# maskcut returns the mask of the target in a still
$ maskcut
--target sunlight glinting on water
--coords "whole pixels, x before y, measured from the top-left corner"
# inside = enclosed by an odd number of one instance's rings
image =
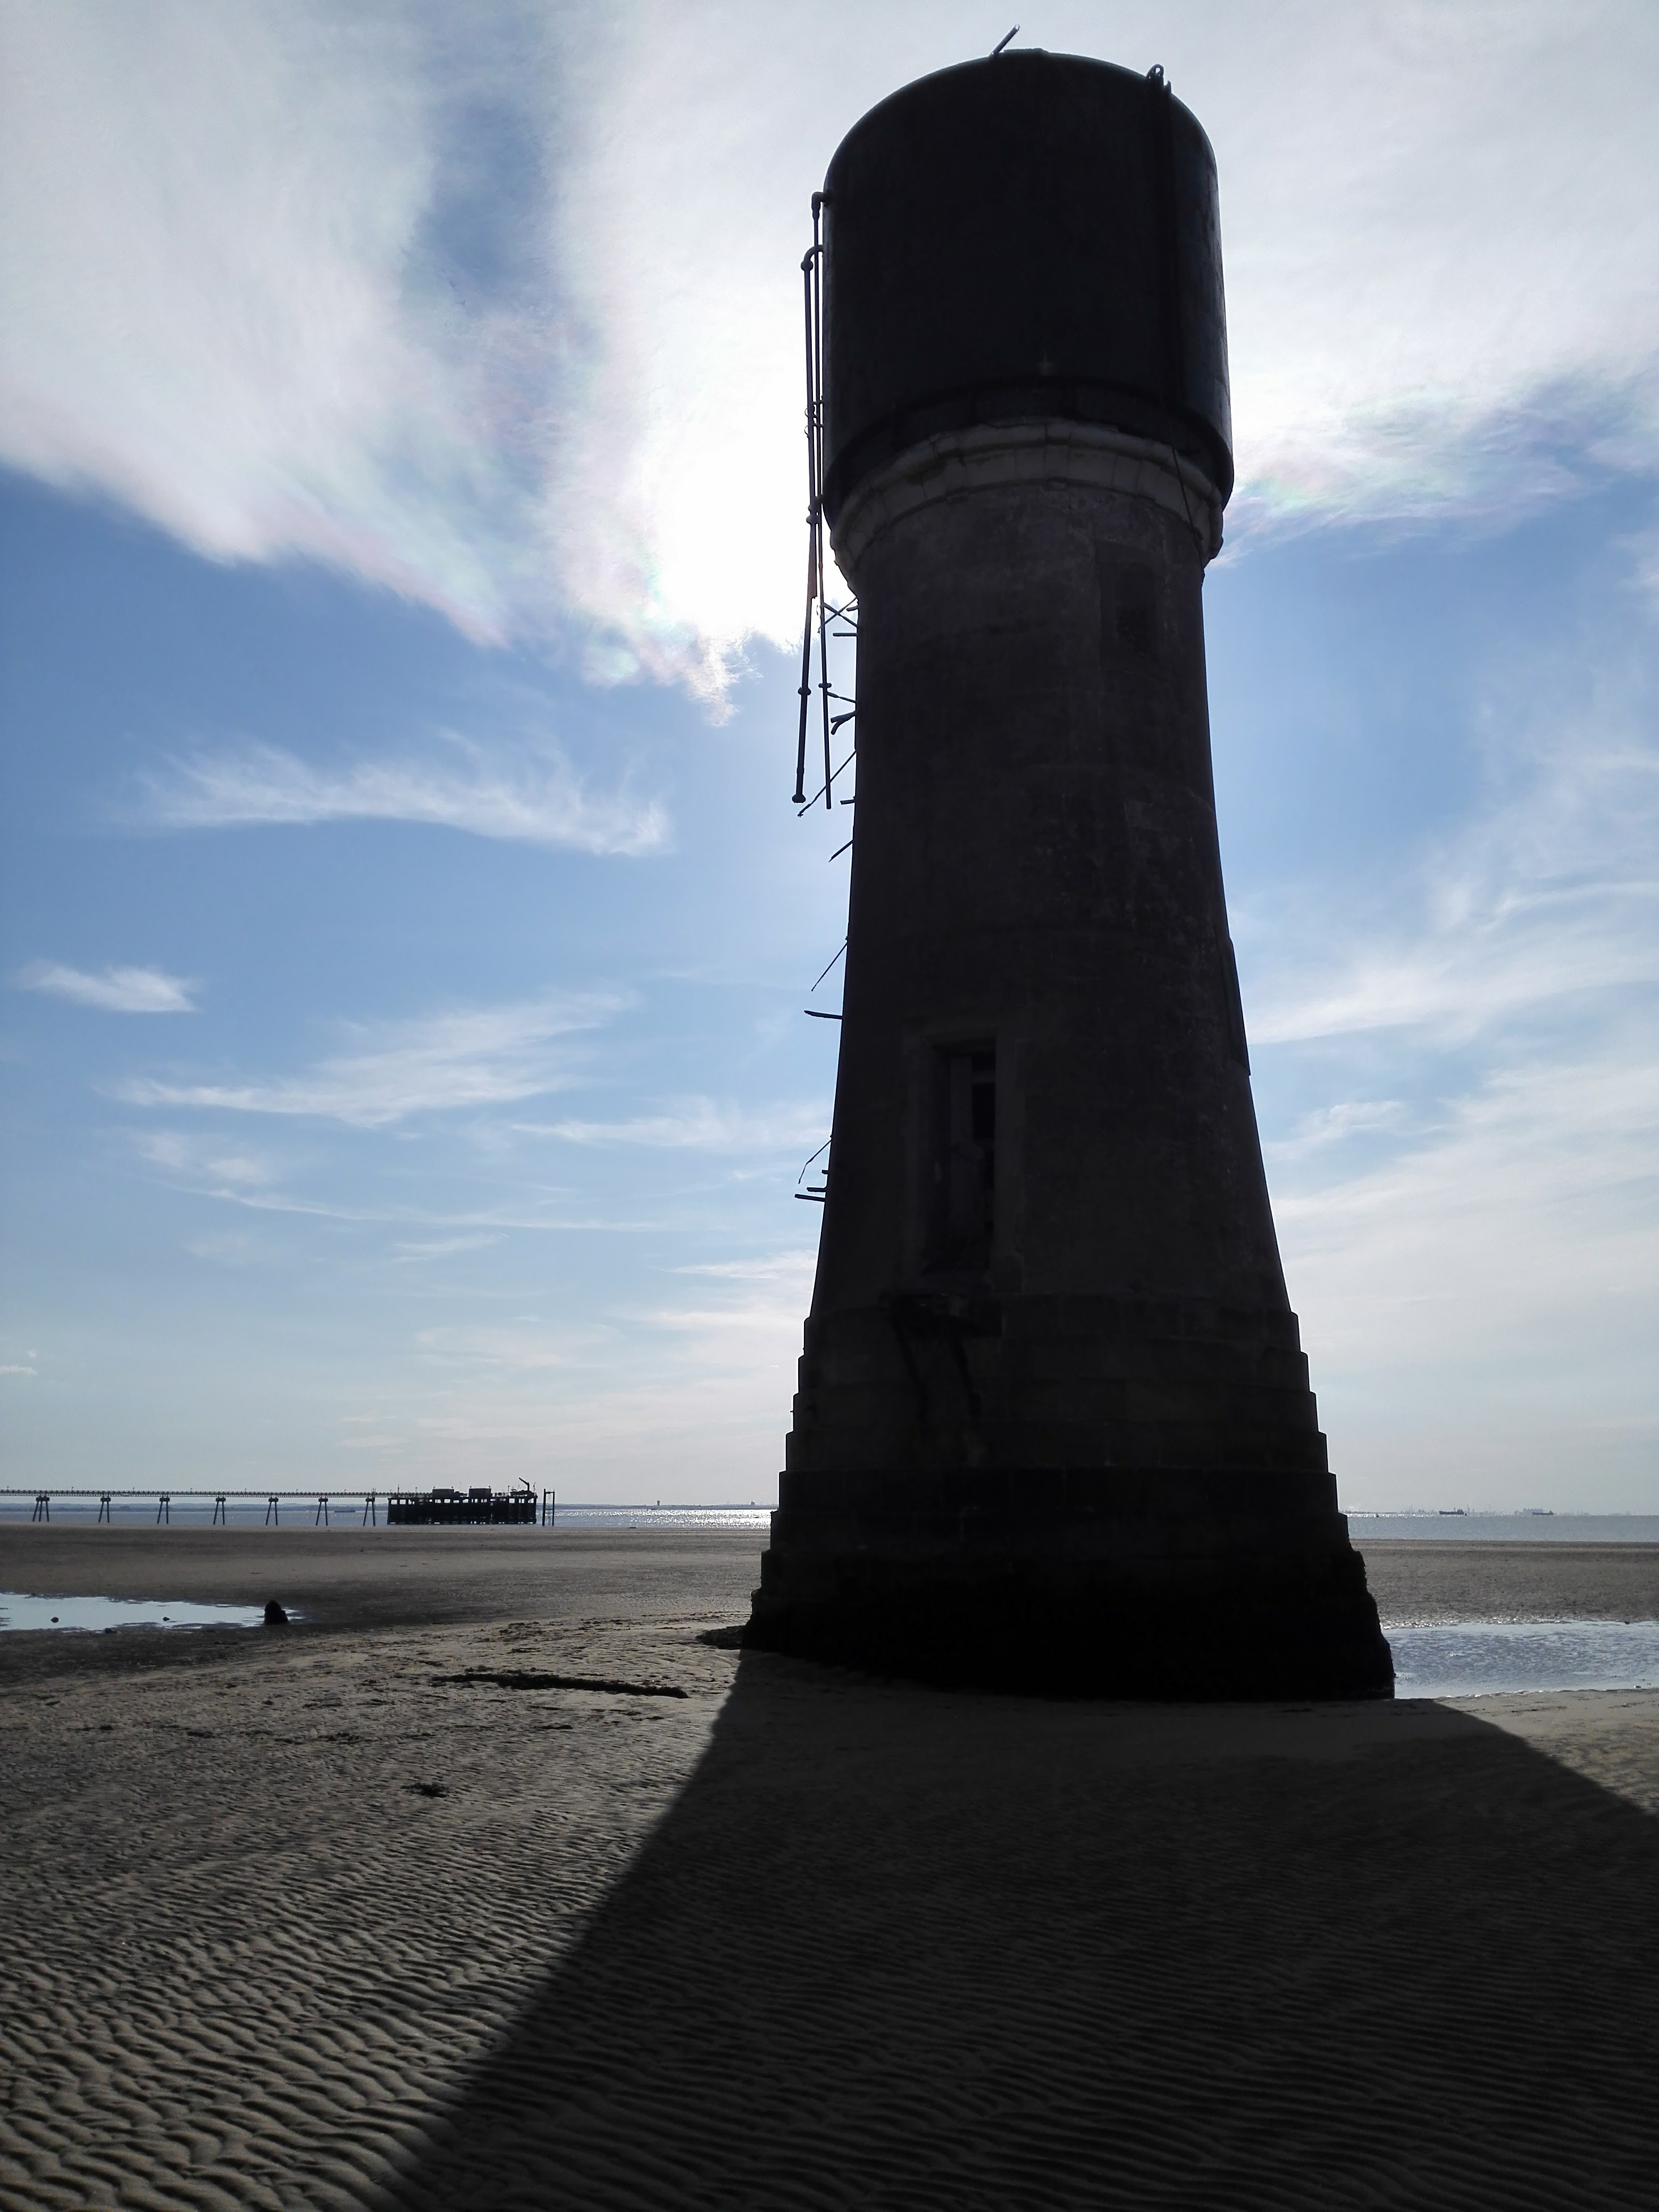
[[[1383,1626],[1394,1656],[1397,1697],[1458,1698],[1536,1691],[1659,1688],[1659,1621],[1556,1620],[1524,1622],[1468,1622],[1418,1626]]]

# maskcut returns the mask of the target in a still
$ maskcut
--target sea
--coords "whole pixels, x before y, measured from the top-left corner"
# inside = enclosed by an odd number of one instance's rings
[[[1346,1508],[1350,1534],[1358,1545],[1370,1539],[1400,1540],[1597,1543],[1659,1543],[1659,1514],[1589,1514],[1527,1510],[1504,1512],[1460,1509],[1407,1511],[1372,1511]]]
[[[353,1488],[296,1491],[173,1489],[164,1512],[159,1488],[111,1488],[106,1516],[115,1525],[209,1525],[219,1513],[228,1526],[270,1526],[274,1493],[276,1526],[352,1528],[384,1523],[386,1490],[380,1489],[371,1509],[367,1491]],[[1594,1514],[1532,1510],[1502,1511],[1437,1509],[1405,1511],[1349,1508],[1346,1512],[1352,1535],[1362,1545],[1365,1539],[1630,1544],[1659,1542],[1659,1514]],[[773,1502],[757,1500],[704,1504],[565,1502],[549,1490],[560,1528],[766,1530]],[[0,1522],[49,1518],[52,1524],[94,1522],[103,1510],[100,1490],[79,1488],[0,1490]]]

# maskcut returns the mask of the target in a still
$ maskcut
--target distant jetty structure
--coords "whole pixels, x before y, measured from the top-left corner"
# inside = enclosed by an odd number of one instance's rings
[[[1215,161],[1205,133],[1161,76],[1032,51],[952,68],[902,88],[863,118],[839,146],[815,208],[806,319],[813,515],[856,599],[856,798],[839,1066],[817,1268],[780,1496],[745,1639],[750,1644],[957,1683],[1079,1694],[1200,1698],[1389,1696],[1393,1666],[1337,1498],[1277,1247],[1256,1124],[1215,820],[1200,596],[1234,479]]]
[[[52,1501],[98,1499],[97,1525],[113,1525],[116,1500],[125,1511],[130,1500],[154,1501],[155,1525],[173,1525],[173,1504],[186,1509],[212,1500],[210,1526],[228,1528],[230,1502],[264,1501],[265,1527],[280,1527],[283,1503],[314,1504],[313,1527],[333,1526],[331,1515],[347,1504],[361,1504],[361,1527],[377,1525],[381,1493],[374,1490],[279,1491],[238,1489],[198,1490],[179,1486],[95,1489],[59,1486],[52,1489],[0,1488],[0,1498],[33,1497],[32,1522],[51,1524]],[[556,1499],[550,1489],[538,1496],[527,1482],[507,1492],[492,1492],[488,1486],[471,1487],[466,1493],[446,1486],[426,1492],[394,1491],[384,1494],[387,1525],[514,1525],[553,1527],[556,1522]]]
[[[485,1526],[512,1525],[532,1526],[551,1522],[549,1507],[526,1483],[510,1492],[494,1492],[488,1485],[471,1486],[465,1493],[452,1486],[436,1486],[426,1492],[393,1492],[387,1493],[386,1525]]]

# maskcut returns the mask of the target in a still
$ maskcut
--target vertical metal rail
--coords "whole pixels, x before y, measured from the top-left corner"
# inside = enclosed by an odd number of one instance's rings
[[[811,697],[811,655],[815,616],[817,635],[825,804],[830,809],[831,751],[830,690],[827,659],[828,610],[824,586],[822,494],[823,415],[823,383],[822,246],[821,231],[823,194],[812,194],[813,243],[802,262],[805,383],[805,421],[809,477],[807,588],[800,673],[796,784],[792,803],[803,808],[810,803],[805,791],[805,763]]]
[[[822,797],[826,811],[835,808],[834,784],[840,772],[832,763],[834,733],[855,715],[852,702],[832,691],[828,654],[829,637],[856,636],[854,600],[831,608],[828,601],[823,513],[826,421],[823,362],[823,192],[811,196],[812,244],[802,261],[805,389],[805,429],[808,449],[808,550],[806,602],[802,644],[795,787],[792,802],[802,816],[821,794],[808,798],[805,787],[805,766],[811,706],[813,629],[817,626],[823,763]],[[820,1186],[794,1192],[797,1198],[824,1203],[828,1170]],[[830,1146],[828,1139],[802,1170],[802,1176]],[[808,1008],[808,1014],[839,1022],[841,1016]],[[841,956],[839,951],[817,979],[820,983]],[[848,712],[832,714],[833,703],[847,705]],[[847,767],[856,752],[856,744],[841,766]]]
[[[821,234],[823,194],[812,196],[813,244],[811,258],[811,303],[813,369],[811,392],[814,495],[812,515],[814,565],[817,586],[820,687],[822,712],[825,810],[834,809],[830,785],[832,780],[830,696],[827,653],[828,614],[823,560],[823,495],[825,416],[823,373],[822,275],[823,251]]]
[[[818,248],[816,214],[813,246],[802,260],[805,386],[805,427],[808,450],[808,550],[806,596],[802,647],[796,784],[792,803],[802,808],[808,803],[804,787],[806,741],[811,705],[811,661],[815,608],[818,595],[817,532],[818,503],[818,441],[817,432],[817,367],[815,342],[814,284]]]

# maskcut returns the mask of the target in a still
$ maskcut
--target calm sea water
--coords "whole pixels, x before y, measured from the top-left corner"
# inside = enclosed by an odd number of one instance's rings
[[[770,1504],[750,1504],[746,1505],[625,1507],[607,1505],[560,1504],[557,1510],[557,1525],[569,1528],[752,1529],[764,1534],[769,1528]]]
[[[1577,1689],[1659,1688],[1659,1621],[1559,1620],[1511,1623],[1478,1622],[1404,1627],[1384,1625],[1395,1666],[1397,1695],[1422,1698],[1469,1697],[1503,1692]]]
[[[1659,1515],[1433,1511],[1389,1513],[1349,1510],[1348,1521],[1353,1539],[1502,1541],[1659,1542]],[[618,1504],[560,1501],[556,1511],[557,1525],[568,1528],[765,1529],[769,1524],[769,1500],[708,1504]],[[99,1511],[98,1495],[51,1492],[50,1515],[53,1525],[96,1522]],[[112,1497],[113,1523],[126,1527],[155,1525],[158,1512],[157,1492],[149,1490],[131,1498]],[[365,1524],[364,1492],[343,1488],[329,1492],[327,1527],[356,1529]],[[213,1494],[189,1495],[173,1492],[170,1525],[207,1526],[215,1512]],[[267,1514],[264,1492],[227,1499],[228,1524],[242,1528],[263,1526]],[[319,1526],[316,1492],[283,1498],[278,1524],[283,1528]],[[0,1521],[31,1521],[34,1511],[34,1492],[0,1492]],[[385,1489],[375,1509],[377,1526],[384,1523]]]
[[[1346,1509],[1351,1537],[1361,1547],[1368,1537],[1394,1540],[1646,1543],[1659,1542],[1659,1515],[1594,1515],[1570,1513],[1445,1511],[1401,1513],[1371,1512]]]

